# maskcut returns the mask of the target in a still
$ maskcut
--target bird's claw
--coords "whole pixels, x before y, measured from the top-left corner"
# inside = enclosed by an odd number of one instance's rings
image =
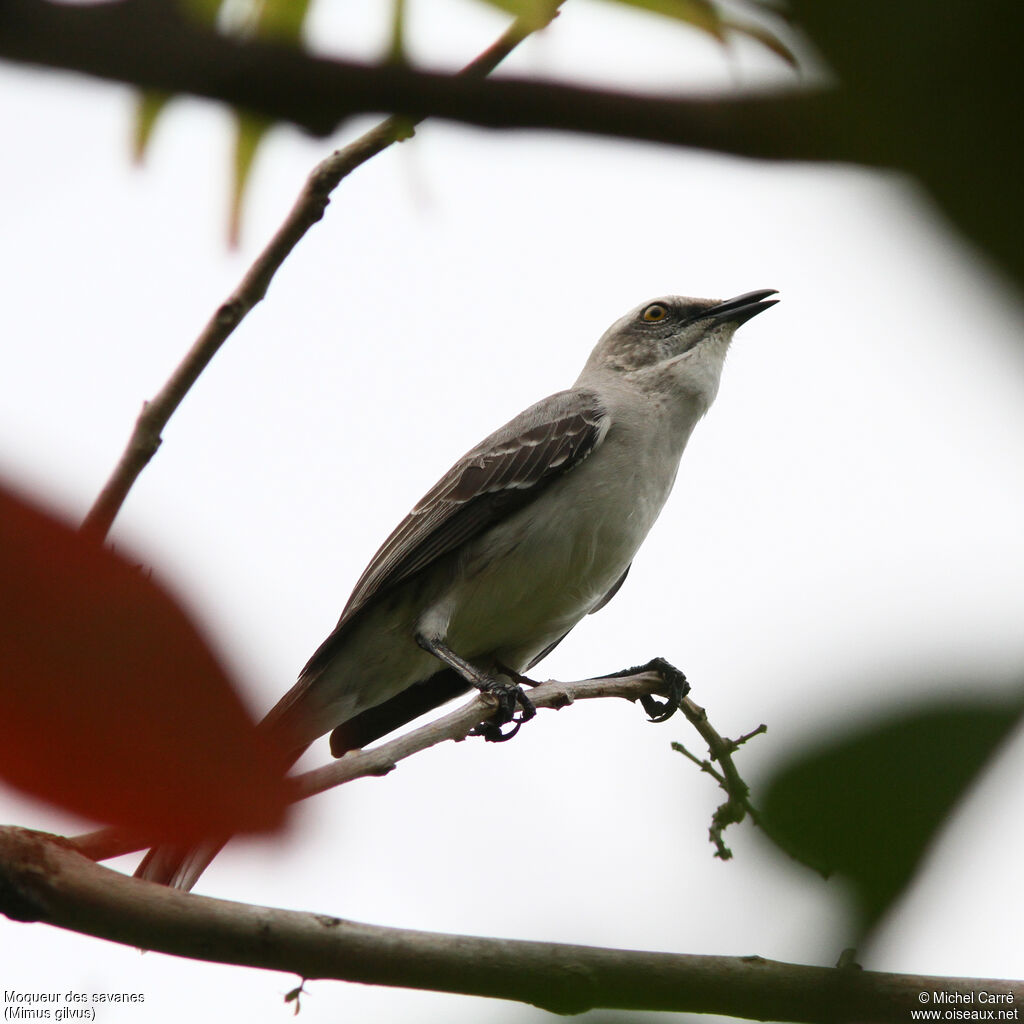
[[[516,735],[522,725],[522,720],[516,720],[510,730],[506,732],[502,732],[502,726],[494,722],[481,723],[470,730],[469,735],[482,737],[488,742],[506,742]]]
[[[536,715],[536,708],[519,684],[496,678],[490,678],[481,690],[494,695],[498,701],[498,707],[495,715],[490,721],[482,723],[470,730],[470,735],[481,736],[488,742],[506,742],[516,735],[522,724]],[[512,728],[506,732],[502,732],[502,726],[512,724]],[[516,716],[517,705],[522,713]]]
[[[656,723],[667,721],[675,712],[682,701],[690,691],[690,685],[682,672],[662,657],[657,657],[644,664],[612,675],[615,676],[628,676],[648,672],[657,672],[665,683],[668,689],[667,700],[660,701],[650,694],[641,695],[639,700],[650,721]]]
[[[659,701],[653,695],[645,694],[639,698],[641,704],[651,723],[660,723],[666,721],[673,716],[677,708],[676,704],[669,700],[665,701]]]

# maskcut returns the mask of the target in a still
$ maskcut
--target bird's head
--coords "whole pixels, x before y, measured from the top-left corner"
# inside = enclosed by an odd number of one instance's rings
[[[767,298],[777,293],[773,288],[747,293],[725,301],[677,296],[669,296],[652,300],[640,305],[613,324],[600,339],[584,369],[584,376],[596,373],[628,374],[661,366],[689,353],[697,356],[702,347],[715,348],[724,358],[724,350],[738,327],[779,300]]]

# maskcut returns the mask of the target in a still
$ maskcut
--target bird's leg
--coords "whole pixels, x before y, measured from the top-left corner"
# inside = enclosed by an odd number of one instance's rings
[[[656,657],[645,664],[608,674],[599,678],[613,678],[629,676],[647,672],[657,672],[668,686],[668,699],[663,703],[649,694],[642,695],[639,699],[652,724],[662,722],[671,718],[682,701],[690,691],[690,685],[683,673],[661,657]]]
[[[536,709],[517,680],[513,682],[488,675],[457,654],[438,639],[432,639],[418,632],[415,637],[416,643],[451,668],[473,686],[482,692],[494,694],[498,700],[498,710],[494,720],[483,724],[472,730],[471,735],[482,735],[487,741],[502,742],[512,738],[518,731],[522,723],[535,716]],[[502,732],[501,726],[513,722],[513,728],[506,733]],[[517,705],[522,708],[522,714],[516,719],[515,712]]]
[[[524,686],[535,687],[540,685],[540,681],[532,679],[510,668],[501,662],[497,662],[496,666],[501,673],[507,676],[521,687]]]

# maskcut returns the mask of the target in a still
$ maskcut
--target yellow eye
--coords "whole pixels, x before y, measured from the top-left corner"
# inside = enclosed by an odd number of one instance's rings
[[[665,319],[668,315],[668,310],[661,304],[656,303],[647,307],[643,312],[642,317],[645,322],[657,322]]]

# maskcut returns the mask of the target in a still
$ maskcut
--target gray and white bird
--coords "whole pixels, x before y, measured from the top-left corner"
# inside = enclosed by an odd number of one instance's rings
[[[614,323],[599,340],[574,385],[531,406],[466,453],[421,500],[382,545],[358,580],[338,623],[263,723],[294,760],[317,738],[331,731],[334,754],[368,743],[473,686],[496,691],[502,700],[501,718],[509,722],[518,701],[524,720],[533,709],[516,683],[587,615],[601,609],[620,589],[634,557],[667,500],[691,432],[715,399],[726,354],[737,327],[777,302],[768,288],[723,301],[671,296],[644,303]],[[159,847],[149,852],[136,873],[142,877],[188,890],[226,840],[221,838],[192,849]],[[498,725],[486,736],[503,739]]]

